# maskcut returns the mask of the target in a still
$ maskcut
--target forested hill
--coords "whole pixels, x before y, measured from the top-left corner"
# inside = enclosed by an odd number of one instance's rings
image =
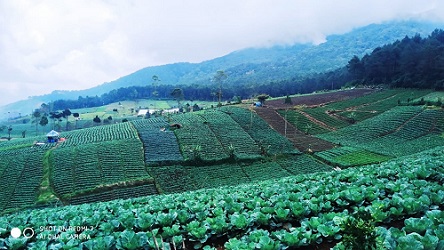
[[[431,88],[439,90],[444,89],[444,31],[437,29],[424,39],[418,34],[412,37],[406,36],[402,39],[375,49],[361,59],[356,55],[350,59],[347,65],[335,70],[326,73],[322,73],[300,80],[285,80],[269,83],[250,85],[240,85],[235,88],[224,88],[223,95],[230,97],[236,96],[247,97],[252,94],[265,93],[275,96],[281,96],[296,93],[308,93],[316,90],[341,88],[345,85],[387,85],[391,87],[414,88]],[[127,99],[147,98],[152,97],[152,92],[157,91],[160,96],[167,97],[175,87],[180,86],[187,99],[208,100],[215,97],[214,93],[210,87],[203,85],[198,86],[184,85],[162,85],[155,88],[149,84],[148,86],[134,86],[113,90],[100,96],[85,98],[81,97],[77,100],[58,100],[52,103],[55,109],[76,108],[98,106]]]
[[[325,42],[318,45],[308,44],[296,44],[292,46],[276,46],[269,48],[252,48],[234,52],[222,57],[196,64],[186,63],[181,63],[145,68],[134,73],[111,82],[100,85],[92,89],[89,95],[102,94],[121,87],[150,85],[152,76],[157,75],[161,80],[161,84],[174,85],[188,85],[192,84],[201,85],[211,85],[211,79],[218,70],[224,70],[227,75],[226,86],[233,85],[237,86],[251,83],[260,84],[276,81],[295,78],[305,78],[308,74],[330,71],[344,66],[354,55],[363,56],[379,46],[393,42],[406,36],[414,36],[415,34],[428,35],[436,28],[440,28],[436,24],[406,21],[407,22],[392,22],[380,24],[373,24],[357,29],[345,34],[328,36]]]
[[[377,47],[402,39],[407,35],[412,37],[416,34],[427,35],[441,26],[437,24],[408,21],[402,22],[391,22],[380,24],[374,24],[359,28],[345,34],[328,36],[325,42],[318,45],[308,44],[298,44],[290,46],[277,46],[269,48],[252,48],[234,52],[222,57],[200,63],[179,63],[145,68],[111,82],[102,84],[96,87],[81,91],[54,91],[48,95],[32,97],[27,100],[11,104],[0,108],[1,113],[9,112],[26,113],[35,108],[39,107],[42,102],[48,102],[61,99],[76,99],[80,96],[99,97],[103,94],[119,88],[133,86],[151,86],[153,74],[160,78],[159,87],[165,91],[164,96],[169,94],[173,85],[192,85],[206,88],[205,93],[207,98],[216,88],[210,80],[218,70],[224,70],[228,77],[224,83],[225,87],[242,86],[246,89],[254,88],[261,92],[268,92],[270,83],[279,82],[298,81],[317,72],[324,72],[340,68],[346,65],[355,54],[360,58]],[[287,93],[302,92],[300,85],[287,89]],[[243,95],[248,93],[224,92],[224,98],[230,98],[234,95]],[[201,94],[185,91],[185,98],[197,97]],[[308,91],[323,86],[309,86]],[[251,94],[255,92],[247,91]]]
[[[426,38],[422,38],[419,34],[412,37],[406,37],[391,44],[376,48],[370,55],[365,55],[361,60],[358,56],[354,56],[349,62],[347,67],[355,83],[378,84],[386,84],[395,87],[402,87],[425,88],[444,89],[444,31],[436,29]]]

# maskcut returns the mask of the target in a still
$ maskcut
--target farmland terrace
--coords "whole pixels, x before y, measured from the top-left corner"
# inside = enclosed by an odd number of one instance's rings
[[[347,218],[351,212],[359,210],[370,212],[380,232],[385,233],[386,240],[402,245],[404,237],[415,231],[413,224],[420,218],[429,218],[427,225],[435,231],[421,231],[421,241],[435,237],[441,240],[441,227],[432,225],[443,203],[442,176],[442,147],[444,143],[444,111],[441,106],[421,105],[411,101],[427,96],[433,98],[438,95],[429,90],[394,89],[373,91],[357,89],[331,93],[334,99],[328,100],[328,94],[293,97],[294,105],[281,108],[274,99],[267,107],[228,106],[182,114],[152,118],[65,132],[61,134],[66,140],[57,144],[46,143],[38,146],[34,142],[47,139],[40,136],[0,142],[0,208],[7,214],[27,208],[42,207],[41,213],[64,213],[64,206],[55,211],[50,208],[65,205],[85,204],[74,213],[104,209],[126,215],[112,222],[98,215],[86,224],[103,222],[104,226],[93,232],[107,238],[112,232],[143,241],[144,248],[152,243],[140,232],[151,231],[150,238],[160,236],[169,241],[190,247],[215,246],[234,249],[250,243],[257,237],[268,237],[266,241],[277,248],[336,243],[346,232],[338,224],[331,224],[334,217]],[[87,244],[121,249],[131,247],[123,238],[108,242],[72,242],[76,246]],[[13,243],[0,240],[0,245],[17,244],[23,248],[51,243],[35,239]],[[186,196],[188,213],[172,211],[181,208],[175,202]],[[140,204],[148,204],[156,214],[142,210],[134,214],[128,210],[141,209]],[[380,181],[385,185],[392,182],[390,191],[375,190],[375,186]],[[225,209],[210,216],[211,204]],[[231,230],[252,232],[239,239]],[[0,217],[0,222],[11,224],[11,216]],[[39,226],[35,219],[19,225]],[[411,186],[432,189],[415,193]],[[0,239],[10,237],[8,232],[0,229]],[[201,228],[205,222],[215,228],[211,230]],[[421,152],[436,147],[422,158]],[[292,188],[294,183],[299,183],[301,190]],[[220,198],[204,198],[208,193]],[[261,199],[248,204],[253,196]],[[298,229],[283,229],[284,224]],[[404,225],[392,227],[392,221]],[[406,201],[391,203],[401,197]],[[289,196],[276,197],[282,192]],[[87,205],[100,201],[111,202]],[[398,183],[397,178],[401,178],[404,184]],[[68,224],[82,223],[74,220]],[[285,233],[299,232],[292,236]],[[311,237],[305,234],[311,230]]]
[[[444,138],[440,135],[444,130],[444,113],[442,109],[407,105],[407,99],[413,100],[425,95],[432,96],[431,91],[355,89],[322,94],[293,97],[292,101],[298,105],[280,109],[277,100],[268,102],[266,107],[246,108],[239,106],[226,106],[221,108],[170,116],[135,120],[128,122],[65,132],[61,135],[67,140],[56,145],[50,143],[34,147],[34,141],[44,141],[45,137],[31,137],[0,142],[0,153],[2,160],[0,164],[2,187],[0,207],[6,210],[15,210],[23,207],[44,206],[54,204],[73,204],[178,192],[229,185],[236,185],[256,181],[322,171],[332,171],[334,167],[344,168],[382,162],[394,158],[420,152],[434,146],[444,145]],[[349,115],[359,111],[372,111],[365,115]],[[169,125],[179,124],[178,128]]]

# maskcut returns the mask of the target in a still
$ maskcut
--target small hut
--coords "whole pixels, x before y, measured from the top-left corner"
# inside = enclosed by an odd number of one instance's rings
[[[46,135],[48,139],[48,143],[54,143],[58,142],[59,138],[59,133],[53,130],[52,130]]]

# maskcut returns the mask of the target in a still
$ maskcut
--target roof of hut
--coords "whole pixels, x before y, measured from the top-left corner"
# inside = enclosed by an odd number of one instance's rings
[[[52,130],[45,136],[52,137],[59,136],[59,133],[54,130]]]

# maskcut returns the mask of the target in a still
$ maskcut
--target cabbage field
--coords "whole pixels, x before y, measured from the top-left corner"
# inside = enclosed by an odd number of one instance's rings
[[[263,107],[253,107],[241,104],[180,114],[171,114],[147,119],[139,118],[119,123],[61,132],[64,142],[46,144],[46,136],[36,136],[0,142],[0,249],[328,249],[373,248],[382,249],[444,249],[444,108],[432,104],[420,105],[415,100],[438,98],[443,93],[426,90],[394,89],[388,90],[359,90],[291,97],[296,105],[283,104],[283,99],[273,99]],[[14,237],[17,230],[23,233],[19,237]]]
[[[350,239],[357,236],[347,229],[363,218],[355,214],[367,215],[366,225],[374,230],[376,237],[362,243],[389,249],[438,249],[444,245],[444,167],[444,148],[440,147],[420,154],[379,164],[326,173],[297,175],[276,180],[251,183],[233,187],[213,188],[175,194],[151,196],[106,202],[54,208],[27,210],[1,217],[0,247],[11,249],[65,249],[69,248],[96,249],[156,249],[160,245],[163,249],[176,248],[215,249],[222,246],[226,249],[281,249],[315,245],[333,245],[335,249],[343,249]],[[32,228],[35,233],[32,237],[13,238],[9,232],[14,226],[21,229]]]

